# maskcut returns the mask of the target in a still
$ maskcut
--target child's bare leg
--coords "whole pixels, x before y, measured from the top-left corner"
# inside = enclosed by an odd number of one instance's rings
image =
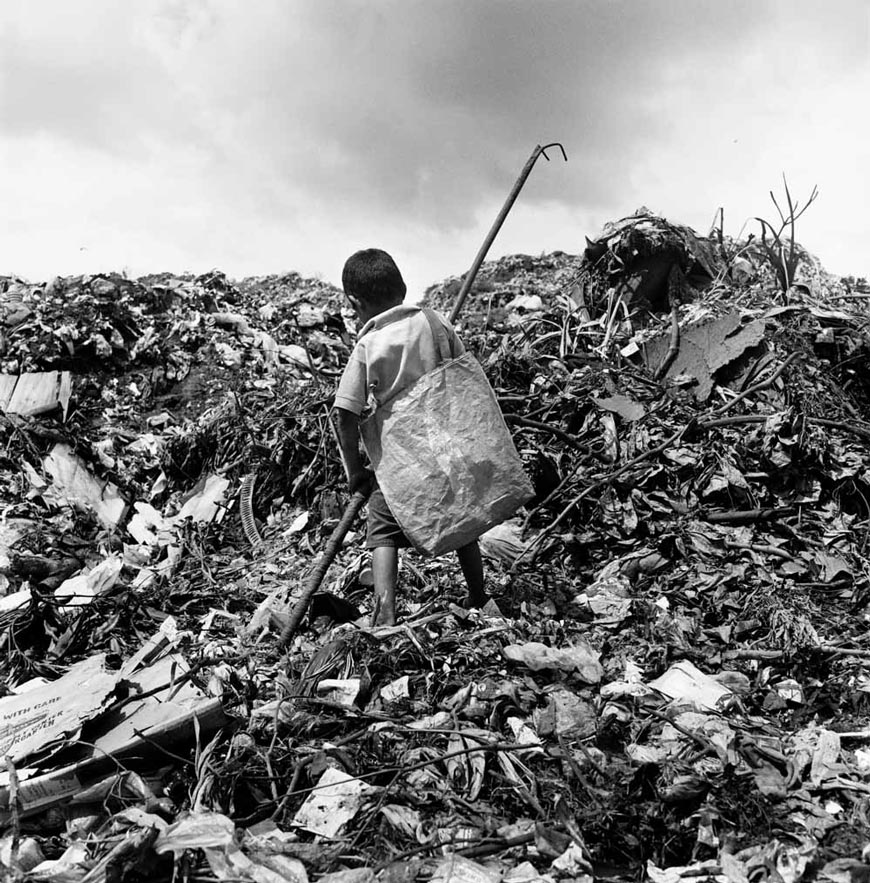
[[[398,548],[391,546],[378,546],[372,550],[372,569],[375,599],[375,615],[372,625],[395,625],[396,619],[396,592],[398,573]]]
[[[468,589],[468,607],[483,607],[489,599],[484,589],[484,583],[483,564],[478,543],[476,540],[457,550],[458,557]]]

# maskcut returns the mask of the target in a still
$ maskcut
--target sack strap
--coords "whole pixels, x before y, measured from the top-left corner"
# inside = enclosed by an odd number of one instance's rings
[[[435,343],[439,364],[454,358],[454,348],[452,343],[443,324],[439,319],[435,311],[429,308],[423,308],[422,310],[429,324]]]

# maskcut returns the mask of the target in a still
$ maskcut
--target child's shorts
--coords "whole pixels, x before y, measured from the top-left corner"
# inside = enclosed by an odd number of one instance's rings
[[[388,506],[380,489],[376,487],[368,500],[367,536],[365,546],[370,549],[380,547],[408,548],[411,544],[400,528]]]

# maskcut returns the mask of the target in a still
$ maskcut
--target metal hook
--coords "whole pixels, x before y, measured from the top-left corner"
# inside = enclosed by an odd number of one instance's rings
[[[528,159],[482,245],[470,269],[466,275],[449,318],[451,324],[455,321],[470,290],[479,269],[493,241],[537,160],[542,153],[549,162],[549,158],[545,152],[548,148],[559,147],[567,163],[567,156],[563,146],[558,142],[553,142],[542,147],[537,144]]]
[[[559,142],[553,142],[543,146],[539,148],[539,153],[543,154],[544,158],[548,161],[551,159],[546,155],[546,150],[552,147],[557,147],[561,150],[563,157],[566,162],[568,161],[567,155],[563,145]]]

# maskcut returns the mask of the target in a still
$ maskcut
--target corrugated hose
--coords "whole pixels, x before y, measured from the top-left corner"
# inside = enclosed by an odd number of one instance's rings
[[[259,532],[253,512],[253,494],[256,481],[256,473],[250,473],[243,478],[240,489],[240,515],[244,533],[251,545],[255,547],[263,541]]]

